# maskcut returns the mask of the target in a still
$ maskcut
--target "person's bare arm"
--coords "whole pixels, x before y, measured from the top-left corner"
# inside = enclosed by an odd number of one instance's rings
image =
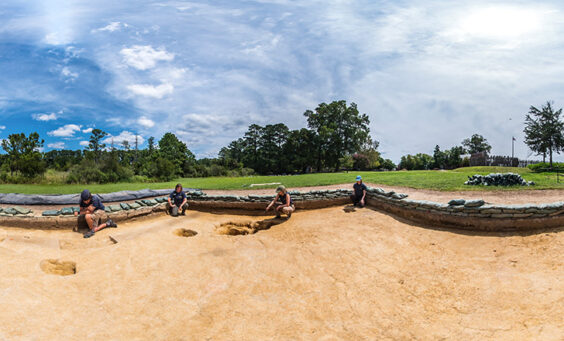
[[[277,201],[278,197],[278,195],[276,195],[276,196],[272,202],[267,206],[266,211],[269,211],[275,203]]]

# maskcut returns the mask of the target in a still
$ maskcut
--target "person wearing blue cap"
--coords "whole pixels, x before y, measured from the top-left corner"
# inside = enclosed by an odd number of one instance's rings
[[[117,227],[117,224],[110,219],[107,219],[106,223],[100,224],[101,221],[107,217],[105,213],[105,208],[98,195],[93,196],[89,190],[87,189],[82,191],[79,206],[79,212],[74,212],[75,216],[78,216],[79,224],[86,222],[90,230],[84,234],[84,238],[89,238],[95,234],[98,231],[106,227]]]
[[[354,205],[355,206],[365,207],[365,198],[367,190],[367,189],[366,185],[362,183],[362,178],[360,175],[356,177],[356,182],[353,186],[354,193],[353,191],[353,193],[350,197]]]

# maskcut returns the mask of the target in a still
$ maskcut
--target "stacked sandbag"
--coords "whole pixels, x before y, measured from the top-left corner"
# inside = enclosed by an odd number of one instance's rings
[[[527,181],[522,178],[519,174],[511,173],[492,173],[485,176],[477,175],[469,176],[467,181],[463,184],[476,186],[480,185],[487,186],[530,186],[536,184],[532,181]]]

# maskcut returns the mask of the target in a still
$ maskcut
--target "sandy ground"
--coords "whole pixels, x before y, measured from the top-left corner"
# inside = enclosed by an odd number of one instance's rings
[[[391,216],[367,208],[346,213],[341,206],[313,211],[298,211],[288,220],[252,235],[232,236],[218,234],[216,227],[219,223],[262,220],[266,218],[190,212],[188,216],[179,218],[163,216],[142,222],[129,222],[116,229],[107,229],[86,240],[79,234],[68,231],[38,231],[0,228],[0,340],[52,340],[56,339],[135,340],[423,340],[436,339],[471,340],[561,340],[564,333],[564,230],[552,230],[530,235],[488,234],[468,234],[410,225]],[[44,273],[39,265],[45,258],[76,262],[77,274],[65,276]],[[192,237],[179,237],[173,232],[179,228],[188,228],[199,233]]]

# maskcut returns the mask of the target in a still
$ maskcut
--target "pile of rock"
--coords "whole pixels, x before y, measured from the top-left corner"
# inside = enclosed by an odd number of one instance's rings
[[[492,173],[486,176],[478,175],[468,176],[468,181],[465,182],[465,185],[473,185],[496,186],[530,186],[536,184],[532,181],[527,181],[522,178],[519,174],[511,173]]]

